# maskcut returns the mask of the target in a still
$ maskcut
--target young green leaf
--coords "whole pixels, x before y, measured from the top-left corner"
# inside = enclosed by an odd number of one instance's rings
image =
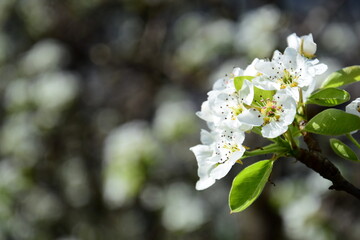
[[[321,87],[322,88],[338,87],[341,86],[359,81],[360,81],[360,66],[351,66],[339,70],[331,74],[326,78]]]
[[[331,138],[330,141],[330,145],[334,152],[339,156],[345,159],[355,161],[359,161],[359,160],[357,156],[350,147],[349,147],[341,141],[335,138]]]
[[[255,163],[249,166],[244,169],[237,175],[233,181],[232,187],[230,191],[229,198],[229,206],[232,212],[239,212],[244,210],[254,202],[261,193],[269,177],[272,170],[273,164],[273,160],[264,160]]]
[[[350,99],[350,95],[347,91],[335,88],[327,88],[318,91],[311,95],[308,100],[307,103],[320,105],[323,106],[335,106],[343,103],[349,100]]]
[[[251,81],[254,77],[252,76],[237,76],[239,77],[235,77],[234,80],[234,84],[237,91],[241,90],[242,86],[244,81],[247,80]]]
[[[304,131],[310,132],[323,135],[342,135],[350,132],[355,131],[360,129],[360,117],[352,114],[347,113],[341,110],[335,109],[328,109],[321,112],[312,118],[305,126]]]
[[[251,130],[251,132],[253,132],[258,135],[262,136],[261,132],[261,128],[259,127],[253,127]]]
[[[275,90],[265,90],[255,87],[254,88],[254,97],[252,105],[256,106],[254,107],[259,107],[259,103],[261,100],[272,99],[276,92]]]

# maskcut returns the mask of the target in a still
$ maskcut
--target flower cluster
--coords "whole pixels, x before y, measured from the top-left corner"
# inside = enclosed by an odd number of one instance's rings
[[[315,58],[316,47],[311,34],[300,37],[293,34],[288,37],[288,46],[283,53],[275,51],[271,60],[256,59],[244,70],[237,67],[229,74],[215,82],[213,89],[208,94],[208,99],[202,104],[201,109],[197,114],[201,119],[206,120],[211,131],[201,130],[201,144],[191,148],[197,159],[199,180],[196,185],[196,189],[201,190],[207,188],[226,175],[237,161],[241,163],[241,158],[247,149],[243,145],[245,134],[255,128],[259,130],[264,138],[275,138],[285,133],[294,120],[299,108],[305,103],[307,98],[316,88],[316,82],[315,77],[325,72],[328,67],[324,64],[319,64],[319,60]]]

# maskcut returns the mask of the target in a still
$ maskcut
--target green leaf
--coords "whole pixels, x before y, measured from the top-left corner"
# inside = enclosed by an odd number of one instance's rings
[[[331,147],[336,154],[341,157],[345,159],[355,161],[359,161],[358,157],[357,156],[350,147],[349,147],[341,141],[335,138],[331,138],[330,141],[330,143]]]
[[[322,88],[338,87],[341,86],[359,81],[360,81],[360,66],[351,66],[339,70],[331,74],[326,78],[321,87]]]
[[[352,114],[347,113],[341,110],[335,109],[328,109],[321,112],[312,118],[305,126],[304,131],[306,131],[318,134],[327,135],[342,135],[360,129],[360,117]]]
[[[255,201],[262,191],[269,177],[272,170],[273,164],[273,160],[264,160],[255,163],[249,166],[244,169],[237,175],[233,181],[232,187],[230,191],[229,198],[229,206],[231,210],[231,213],[243,211]]]
[[[237,91],[241,90],[242,86],[244,81],[247,80],[251,81],[254,77],[252,76],[237,76],[239,77],[235,77],[234,80],[234,84]]]
[[[259,127],[254,127],[250,130],[253,132],[258,135],[262,136],[261,132],[261,128]]]
[[[318,91],[311,95],[308,100],[307,103],[320,105],[323,106],[335,106],[343,103],[349,100],[350,99],[350,95],[347,91],[335,88],[327,88]]]
[[[255,87],[254,88],[254,97],[252,105],[256,107],[259,107],[259,103],[261,100],[272,99],[276,92],[275,90],[265,90]]]

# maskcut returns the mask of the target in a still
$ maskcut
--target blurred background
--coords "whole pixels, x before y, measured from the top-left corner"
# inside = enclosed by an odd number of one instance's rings
[[[347,194],[326,190],[332,184],[293,159],[280,159],[275,166],[271,180],[261,197],[247,210],[239,214],[230,214],[227,201],[232,179],[245,166],[235,166],[227,176],[205,191],[196,192],[197,162],[189,148],[200,143],[200,128],[206,128],[206,124],[195,116],[215,80],[232,71],[233,66],[245,67],[255,58],[270,58],[274,49],[285,50],[287,36],[295,31],[299,35],[312,33],[318,45],[317,56],[330,67],[327,74],[344,66],[360,64],[360,2],[355,0],[253,1],[239,0],[0,0],[0,240],[76,240],[149,239],[153,240],[202,239],[241,239],[248,240],[283,239],[315,239],[319,240],[360,239],[360,205],[358,200]],[[351,182],[360,187],[359,164],[338,159],[329,148],[328,138],[324,137],[318,139],[325,152]],[[249,147],[261,147],[265,142],[251,136],[247,138]],[[352,95],[352,100],[360,96],[359,84],[346,88]],[[322,109],[311,106],[310,112],[314,114]],[[246,165],[260,159],[246,160]]]

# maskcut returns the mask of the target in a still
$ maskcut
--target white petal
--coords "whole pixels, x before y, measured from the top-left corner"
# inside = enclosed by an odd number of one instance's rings
[[[286,69],[296,69],[297,63],[297,56],[299,55],[297,51],[293,48],[288,47],[288,48],[285,49],[284,54],[281,60],[281,61],[283,65]]]
[[[239,76],[243,74],[243,70],[241,68],[237,67],[235,67],[232,72],[233,76],[235,77]]]
[[[302,88],[303,94],[303,101],[306,102],[308,98],[314,91],[316,87],[316,83],[317,85],[316,81],[313,81],[309,86]]]
[[[215,167],[215,165],[210,163],[204,162],[200,163],[202,164],[198,164],[198,174],[199,178],[200,178],[196,184],[196,189],[198,190],[202,190],[209,187],[210,186],[215,183],[215,179],[211,178],[210,175],[211,170]]]
[[[253,85],[250,81],[246,80],[245,80],[239,94],[240,98],[243,98],[243,103],[250,105],[252,103],[254,96],[254,92]]]
[[[202,178],[197,181],[196,186],[196,190],[203,190],[211,186],[215,183],[215,179],[211,178],[212,177],[208,177],[206,178]]]
[[[237,129],[241,131],[245,131],[243,132],[251,130],[253,127],[253,125],[242,123],[240,123],[239,127]]]
[[[273,61],[277,61],[281,59],[282,57],[282,53],[280,52],[281,51],[275,50],[272,58]]]
[[[279,90],[280,88],[280,84],[277,83],[268,79],[266,76],[261,76],[254,78],[252,82],[253,82],[254,86],[264,90]]]
[[[238,145],[241,146],[244,140],[245,140],[245,136],[244,132],[235,132],[233,135],[234,142]]]
[[[284,110],[283,115],[282,113],[281,118],[284,124],[286,125],[290,125],[294,120],[296,112],[296,105],[294,104],[295,105],[289,108],[285,107]]]
[[[233,79],[229,78],[230,77],[226,77],[221,79],[220,79],[215,82],[213,86],[213,89],[216,90],[221,90],[225,89],[229,87],[231,87],[235,84],[233,84]]]
[[[230,160],[227,161],[221,164],[220,164],[211,171],[210,176],[211,177],[218,180],[219,179],[220,179],[227,175],[227,174],[231,169],[232,167],[236,162],[242,155],[242,153],[236,153],[238,152],[232,154],[235,156],[241,156],[235,160],[230,161]]]
[[[263,61],[259,60],[255,65],[255,69],[260,72],[266,75],[271,76],[276,75],[277,71],[277,69],[275,69],[275,64],[273,62]]]
[[[237,118],[240,122],[254,126],[259,126],[263,124],[263,117],[262,119],[260,112],[255,109],[248,109],[250,110],[246,110],[237,116]]]
[[[216,117],[212,112],[210,108],[209,103],[210,102],[206,101],[204,102],[203,102],[201,107],[201,111],[196,112],[196,115],[200,118],[206,121],[212,122],[214,121]]]
[[[283,107],[284,112],[282,114],[280,120],[286,125],[288,125],[292,123],[295,117],[296,111],[296,104],[295,100],[291,97],[285,94],[284,93],[283,95],[284,91],[279,91],[274,97],[274,99],[277,99],[278,103],[278,105],[282,105]]]
[[[284,125],[279,122],[273,121],[263,127],[261,132],[264,137],[269,138],[274,138],[279,136],[287,131],[288,127],[288,125]]]
[[[298,52],[300,45],[300,41],[301,41],[299,37],[295,34],[297,33],[294,33],[290,35],[287,38],[287,42],[289,47],[296,49]]]
[[[287,87],[289,88],[285,88],[284,90],[286,94],[286,95],[291,96],[297,103],[299,100],[299,88],[297,87]]]
[[[315,53],[317,49],[317,47],[316,43],[314,43],[312,34],[307,35],[303,36],[302,37],[303,42],[302,46],[302,50],[304,55],[307,56],[313,56]]]
[[[312,70],[313,69],[315,75],[319,75],[324,73],[328,68],[327,65],[322,63],[323,64],[318,64],[314,66],[313,66]]]
[[[306,87],[310,85],[315,81],[314,77],[311,76],[311,75],[303,73],[301,77],[298,80],[298,86],[301,88]]]
[[[201,129],[201,137],[200,137],[202,144],[209,145],[213,143],[214,141],[213,135],[209,132],[203,129]]]
[[[256,63],[261,60],[257,59],[259,58],[255,58],[250,65],[248,65],[244,71],[244,76],[255,76],[259,73],[258,72],[255,67]]]
[[[190,149],[194,154],[198,162],[202,162],[207,160],[206,159],[211,157],[213,153],[212,149],[207,145],[197,145],[195,146],[190,148]]]

